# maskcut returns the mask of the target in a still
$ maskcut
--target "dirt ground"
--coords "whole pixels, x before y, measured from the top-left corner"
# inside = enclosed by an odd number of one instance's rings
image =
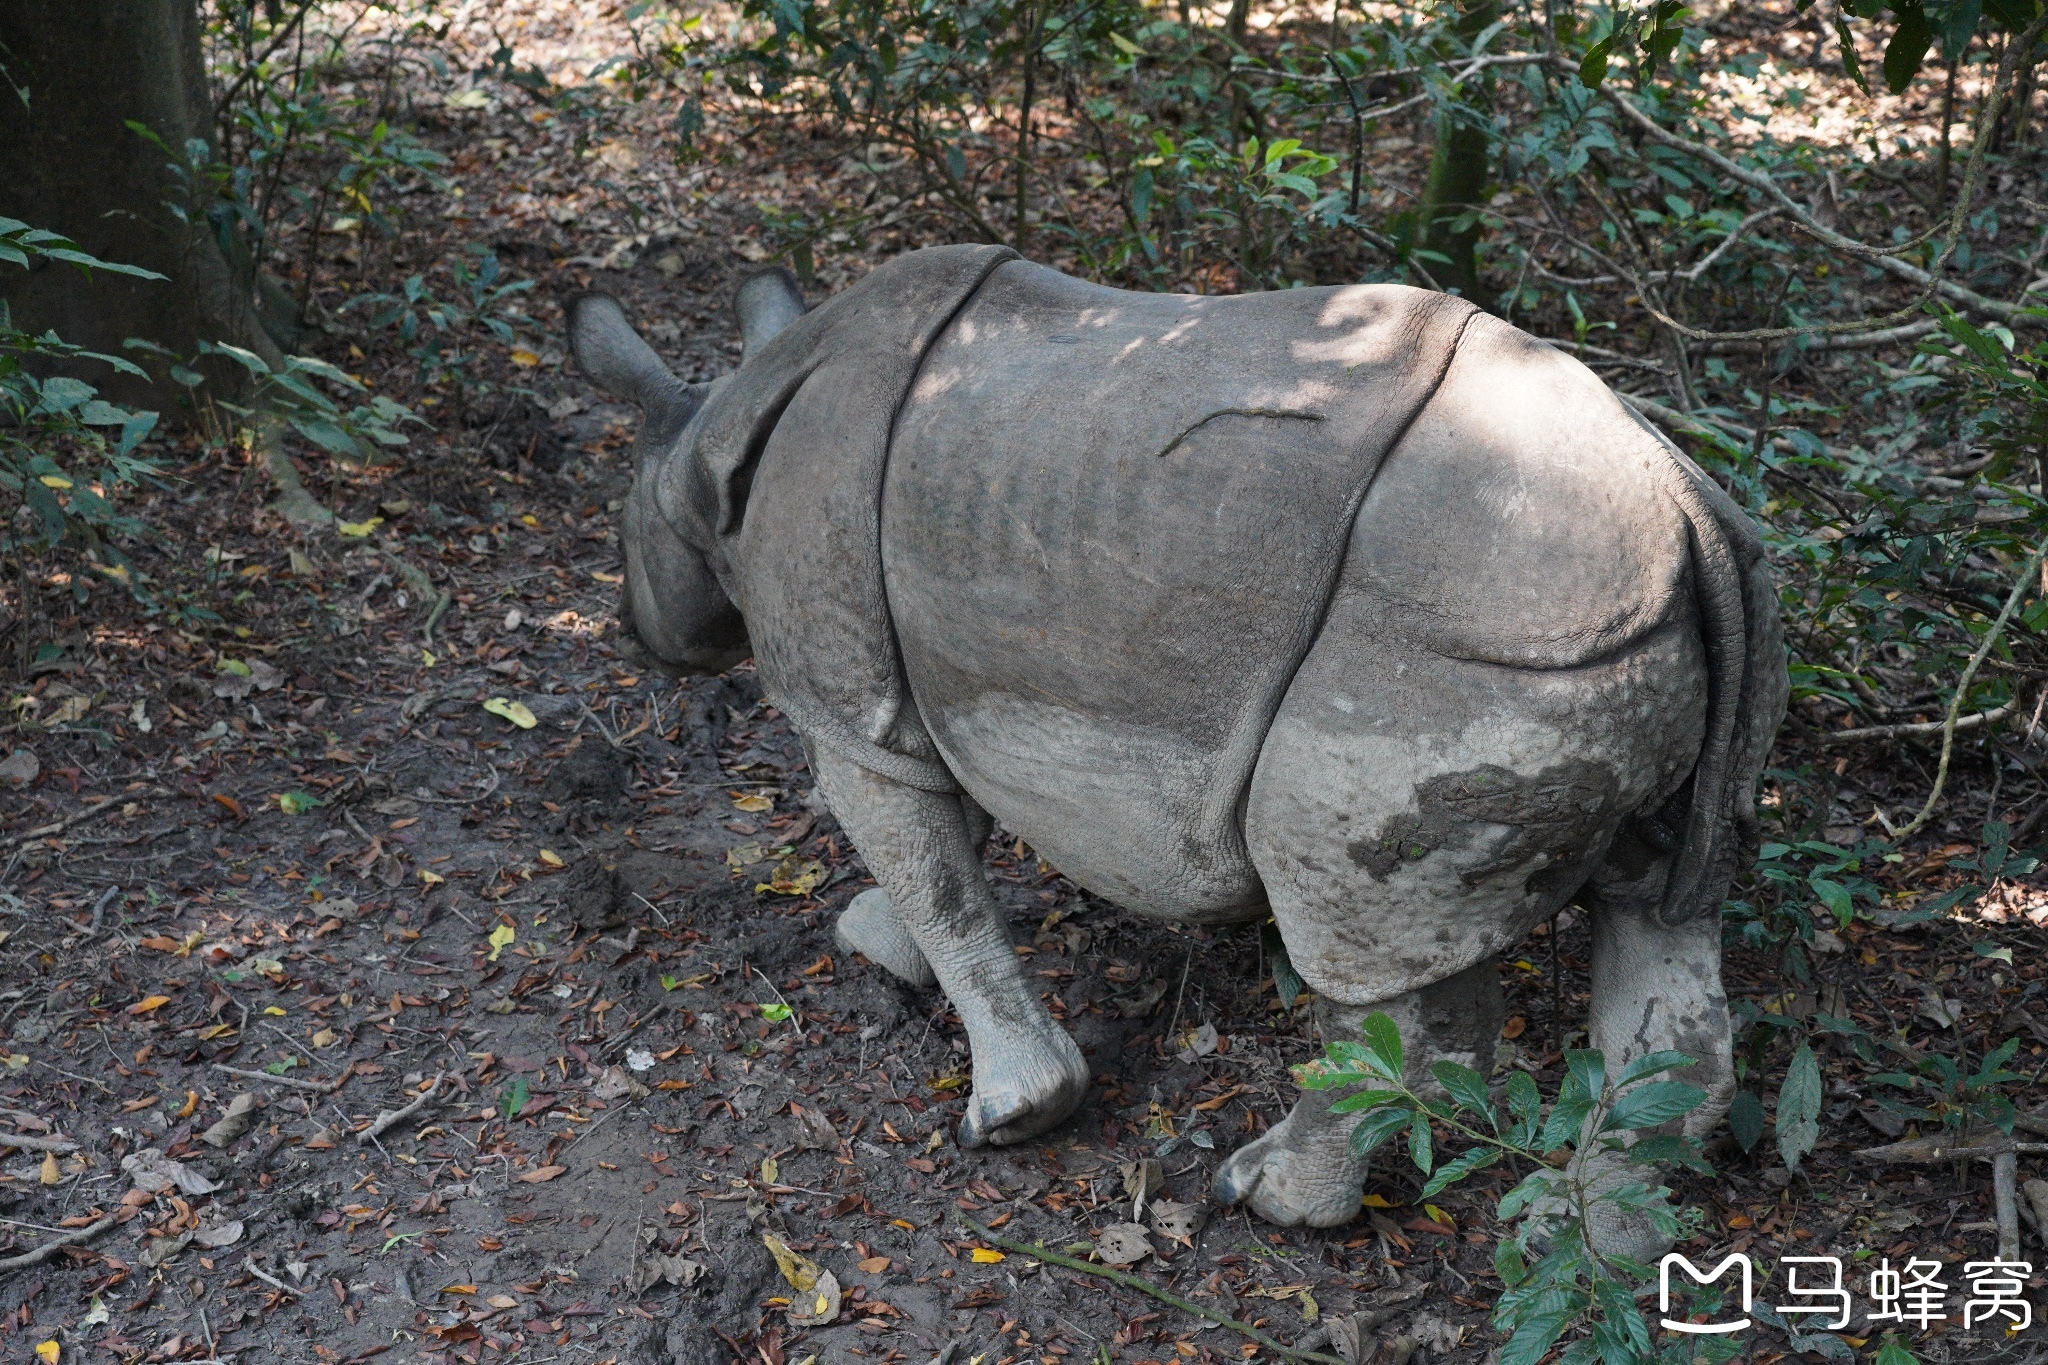
[[[1022,1148],[961,1152],[951,1138],[971,1079],[963,1031],[938,993],[911,990],[833,945],[832,918],[870,878],[819,800],[789,726],[760,700],[749,669],[681,683],[637,670],[615,652],[616,536],[633,413],[592,390],[562,363],[558,300],[577,287],[619,292],[686,379],[722,373],[738,351],[725,302],[758,251],[735,161],[661,167],[651,110],[617,109],[594,143],[487,80],[489,105],[418,109],[464,195],[427,195],[396,246],[337,241],[321,258],[326,328],[307,346],[390,385],[408,362],[339,305],[369,277],[466,236],[536,281],[529,366],[499,359],[503,391],[420,436],[404,464],[374,471],[308,466],[308,481],[347,518],[386,520],[359,542],[292,535],[244,458],[166,447],[178,476],[148,498],[163,538],[136,554],[167,602],[221,618],[145,612],[114,585],[52,576],[41,598],[55,640],[17,695],[7,749],[34,755],[0,800],[0,1263],[82,1234],[36,1262],[0,1268],[0,1360],[29,1360],[48,1341],[68,1360],[569,1361],[645,1365],[1214,1361],[1254,1357],[1258,1347],[1144,1293],[991,1249],[964,1222],[1059,1249],[1131,1217],[1127,1166],[1157,1160],[1167,1199],[1202,1206],[1220,1159],[1287,1111],[1310,1032],[1277,998],[1257,927],[1197,931],[1141,920],[1081,892],[1000,830],[986,852],[1019,949],[1098,1074],[1075,1119]],[[1277,1230],[1222,1209],[1132,1272],[1294,1344],[1332,1317],[1375,1313],[1379,1363],[1486,1359],[1498,1183],[1461,1186],[1421,1207],[1417,1172],[1390,1157],[1375,1170],[1360,1220],[1329,1232]],[[1722,1140],[1716,1177],[1676,1182],[1707,1223],[1691,1250],[1989,1257],[1995,1241],[1984,1173],[1856,1163],[1852,1150],[1898,1137],[1845,1052],[1829,1051],[1821,1144],[1798,1172]],[[2009,1035],[2036,1079],[2048,1040],[2038,980],[2048,896],[2039,877],[2006,879],[1973,923],[1845,930],[1802,987],[1760,954],[1730,954],[1729,995],[1782,1019],[1833,1013],[1977,1055]],[[1589,943],[1571,911],[1500,963],[1511,1007],[1498,1058],[1555,1091],[1564,1049],[1583,1039]],[[1949,884],[1973,845],[1960,824],[1881,876],[1899,909]],[[805,1329],[764,1235],[830,1270],[843,1290],[837,1321]],[[1924,1360],[2020,1358],[2039,1334],[1996,1342],[1954,1324],[1911,1341]],[[834,149],[749,146],[809,193],[831,183]],[[666,230],[635,225],[598,184],[608,175],[671,195]],[[1842,776],[1840,821],[1894,779],[1879,756]],[[511,5],[527,40],[573,51],[587,31]],[[434,625],[389,556],[420,565],[453,605]],[[1783,1336],[1759,1328],[1751,1357],[1779,1360]],[[528,729],[484,706],[496,698],[523,707]]]

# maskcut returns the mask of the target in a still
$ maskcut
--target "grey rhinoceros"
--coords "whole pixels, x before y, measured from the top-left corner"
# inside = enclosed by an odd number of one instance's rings
[[[1717,487],[1576,361],[1454,297],[1384,284],[1209,298],[1126,292],[1082,282],[995,247],[941,247],[900,256],[811,312],[786,273],[756,275],[737,294],[744,362],[712,384],[679,383],[606,295],[583,295],[570,308],[573,351],[590,378],[645,410],[624,522],[626,629],[675,671],[721,670],[753,654],[763,689],[804,737],[819,786],[879,883],[840,917],[840,942],[907,979],[942,986],[971,1038],[974,1086],[958,1134],[963,1146],[1026,1140],[1071,1115],[1090,1071],[1021,969],[977,859],[992,816],[1075,882],[1136,912],[1194,924],[1274,918],[1326,1037],[1353,1036],[1369,1010],[1393,1016],[1418,1067],[1440,1057],[1490,1067],[1503,1011],[1494,957],[1575,898],[1593,916],[1591,1039],[1611,1064],[1669,1047],[1699,1059],[1686,1075],[1711,1096],[1683,1125],[1701,1134],[1724,1114],[1734,1084],[1715,909],[1754,832],[1753,789],[1788,693],[1775,594],[1753,528]],[[1281,1224],[1335,1225],[1357,1215],[1365,1169],[1327,1092],[1307,1092],[1282,1123],[1229,1157],[1217,1193]],[[1600,1235],[1641,1254],[1658,1239],[1624,1218]]]

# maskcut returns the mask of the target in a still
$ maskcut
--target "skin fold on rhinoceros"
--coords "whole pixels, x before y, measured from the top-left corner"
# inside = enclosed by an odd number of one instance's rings
[[[804,737],[819,786],[878,881],[841,915],[840,942],[910,982],[943,987],[969,1032],[974,1070],[961,1144],[1024,1141],[1070,1116],[1090,1080],[1081,1052],[1027,984],[978,861],[992,816],[1080,885],[1141,913],[1201,924],[1274,917],[1326,1037],[1352,1037],[1372,1009],[1399,1023],[1420,1084],[1437,1058],[1490,1069],[1503,1006],[1493,957],[1574,900],[1593,916],[1591,1038],[1611,1067],[1665,1048],[1699,1059],[1682,1074],[1710,1095],[1681,1125],[1702,1135],[1723,1116],[1734,1085],[1715,908],[1754,835],[1753,788],[1785,704],[1787,681],[1774,591],[1753,528],[1715,486],[1576,361],[1452,297],[1392,285],[1305,289],[1228,298],[1137,294],[1080,282],[994,247],[943,247],[903,255],[812,311],[785,272],[753,276],[735,299],[746,348],[739,371],[705,386],[676,381],[606,295],[571,304],[571,344],[588,376],[645,411],[623,526],[626,632],[673,671],[714,671],[754,656],[765,692]],[[1306,1092],[1285,1120],[1228,1158],[1216,1192],[1279,1224],[1335,1225],[1357,1215],[1365,1169],[1327,1092]],[[1641,1257],[1662,1247],[1648,1219],[1597,1204],[1596,1242]]]

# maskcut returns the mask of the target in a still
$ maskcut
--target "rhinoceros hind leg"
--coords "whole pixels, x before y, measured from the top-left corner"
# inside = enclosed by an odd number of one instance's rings
[[[1706,1091],[1706,1100],[1690,1113],[1654,1131],[1705,1138],[1724,1118],[1736,1088],[1730,1020],[1721,981],[1721,929],[1718,914],[1706,913],[1676,927],[1663,924],[1658,915],[1669,865],[1624,833],[1585,891],[1592,915],[1592,996],[1588,1022],[1591,1045],[1603,1053],[1610,1077],[1635,1059],[1657,1051],[1676,1051],[1696,1059],[1695,1064],[1651,1079],[1685,1081]],[[1670,1249],[1671,1239],[1657,1229],[1647,1214],[1622,1209],[1610,1201],[1596,1201],[1588,1219],[1596,1251],[1651,1262]],[[1657,1167],[1632,1163],[1619,1153],[1588,1151],[1585,1172],[1591,1190],[1657,1183]]]
[[[1350,1152],[1349,1137],[1356,1116],[1329,1112],[1342,1092],[1305,1090],[1288,1116],[1262,1137],[1233,1153],[1220,1169],[1214,1186],[1219,1203],[1244,1203],[1261,1218],[1280,1225],[1337,1226],[1357,1216],[1368,1161]],[[1319,995],[1314,1005],[1318,1031],[1325,1040],[1355,1039],[1367,1014],[1379,1010],[1394,1019],[1402,1034],[1410,1082],[1427,1095],[1435,1087],[1428,1070],[1434,1061],[1450,1060],[1487,1073],[1503,1012],[1498,972],[1491,958],[1437,983],[1377,1004],[1350,1006]]]
[[[925,956],[897,914],[886,893],[877,887],[859,893],[837,918],[835,938],[843,951],[860,954],[913,987],[928,988],[937,984],[937,978]]]
[[[1071,1036],[1053,1019],[1022,972],[1001,913],[982,873],[971,815],[959,797],[920,790],[865,769],[821,744],[813,744],[814,766],[825,798],[877,879],[895,918],[953,1004],[969,1034],[975,1082],[957,1137],[963,1147],[1024,1141],[1064,1121],[1080,1103],[1090,1079],[1085,1061]]]

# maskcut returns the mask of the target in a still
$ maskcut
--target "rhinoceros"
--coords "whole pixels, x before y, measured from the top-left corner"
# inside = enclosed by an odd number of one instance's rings
[[[802,736],[819,788],[878,882],[838,918],[839,942],[908,981],[942,987],[970,1035],[974,1082],[957,1135],[962,1147],[1022,1141],[1062,1123],[1082,1101],[1090,1069],[1021,968],[978,860],[992,818],[1082,887],[1137,913],[1198,925],[1273,918],[1325,1038],[1354,1036],[1371,1010],[1395,1019],[1416,1067],[1444,1058],[1490,1069],[1504,1012],[1494,957],[1575,900],[1593,922],[1591,1040],[1613,1067],[1664,1048],[1698,1059],[1683,1075],[1709,1094],[1682,1126],[1701,1135],[1724,1115],[1734,1086],[1716,907],[1755,833],[1754,788],[1788,693],[1776,597],[1755,530],[1718,487],[1575,360],[1453,296],[1386,284],[1217,297],[1127,292],[1079,280],[986,245],[900,255],[812,311],[787,272],[756,274],[736,292],[743,363],[709,385],[678,382],[609,296],[587,293],[570,304],[570,342],[585,374],[645,412],[623,519],[625,631],[674,672],[719,671],[752,655],[764,693]],[[1220,1168],[1216,1194],[1281,1225],[1333,1226],[1357,1215],[1366,1170],[1327,1091],[1313,1091]],[[1636,1254],[1657,1249],[1647,1219],[1613,1215],[1597,1235]]]

